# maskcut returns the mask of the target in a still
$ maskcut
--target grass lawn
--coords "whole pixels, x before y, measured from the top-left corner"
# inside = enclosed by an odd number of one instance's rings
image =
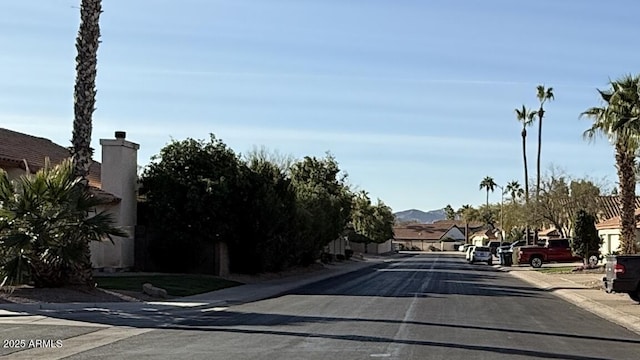
[[[241,283],[218,278],[214,276],[191,274],[178,275],[164,274],[159,275],[124,276],[96,276],[95,280],[100,288],[114,290],[119,290],[142,291],[142,285],[145,283],[150,283],[157,287],[165,289],[170,296],[188,296],[230,287],[241,285]]]

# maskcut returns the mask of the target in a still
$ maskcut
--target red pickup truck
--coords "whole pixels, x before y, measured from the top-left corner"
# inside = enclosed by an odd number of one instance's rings
[[[582,261],[582,258],[575,255],[572,251],[569,239],[549,239],[542,245],[524,246],[520,247],[518,258],[519,263],[522,264],[528,263],[535,268],[540,268],[543,263],[556,262],[571,262]]]

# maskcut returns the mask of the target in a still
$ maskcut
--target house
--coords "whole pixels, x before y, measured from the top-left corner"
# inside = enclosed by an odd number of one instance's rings
[[[464,230],[462,230],[456,225],[452,225],[448,223],[434,223],[432,224],[414,224],[394,227],[394,237],[393,241],[404,248],[423,251],[427,251],[433,248],[445,251],[454,250],[455,245],[464,243],[465,239]]]
[[[600,237],[603,241],[601,248],[601,253],[604,255],[612,254],[618,250],[620,246],[621,228],[621,217],[617,216],[607,220],[597,223],[596,228]],[[635,210],[636,230],[636,241],[640,246],[640,208]]]
[[[134,232],[137,214],[137,151],[140,145],[126,140],[126,132],[116,131],[114,139],[101,139],[100,144],[102,148],[102,163],[93,161],[88,176],[89,185],[91,193],[109,202],[103,207],[113,214],[116,225],[120,227],[131,236],[125,238],[113,237],[113,243],[108,241],[91,243],[91,260],[94,268],[124,269],[134,267]],[[48,139],[0,128],[0,167],[7,172],[10,178],[16,178],[28,171],[34,173],[45,165],[45,157],[50,159],[51,164],[56,164],[70,156],[69,149],[54,143]]]
[[[556,239],[561,237],[560,233],[557,229],[553,228],[547,228],[549,229],[545,229],[538,232],[538,238],[541,240]]]
[[[486,244],[491,241],[502,241],[502,235],[500,229],[484,229],[473,233],[470,237],[470,243],[477,246],[482,246]]]

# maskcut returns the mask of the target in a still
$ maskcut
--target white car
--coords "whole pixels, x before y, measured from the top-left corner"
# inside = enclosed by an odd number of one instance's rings
[[[474,245],[469,245],[466,250],[465,257],[466,261],[471,262],[472,256],[473,251],[475,247]]]
[[[469,249],[467,248],[474,246],[470,244],[462,244],[464,245],[460,245],[459,250],[461,252],[465,252]]]
[[[471,253],[469,263],[480,262],[487,262],[488,265],[492,265],[493,256],[489,247],[481,246],[475,246],[472,252]]]

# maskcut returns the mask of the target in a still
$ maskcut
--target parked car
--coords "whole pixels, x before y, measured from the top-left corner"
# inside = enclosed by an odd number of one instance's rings
[[[491,254],[491,250],[489,247],[485,246],[475,246],[471,254],[469,263],[480,262],[487,262],[488,265],[492,265],[493,255]]]
[[[469,247],[474,246],[470,244],[464,244],[459,247],[459,251],[464,252],[466,252]]]
[[[511,242],[502,242],[496,249],[496,255],[497,255],[504,250],[510,250],[511,246]]]
[[[622,293],[627,293],[633,301],[640,302],[640,255],[613,255],[606,258],[605,273],[603,280],[605,290],[609,293],[613,292]]]
[[[544,245],[522,246],[519,251],[518,258],[518,262],[521,264],[529,263],[533,268],[540,268],[543,263],[556,262],[572,262],[581,261],[582,258],[574,254],[571,248],[569,239],[549,239],[545,241]]]
[[[490,249],[490,251],[492,255],[496,255],[497,253],[497,248],[501,245],[500,241],[490,241],[487,245]]]
[[[466,261],[471,262],[472,256],[473,251],[475,247],[474,245],[470,245],[467,249],[465,255],[465,257]]]

